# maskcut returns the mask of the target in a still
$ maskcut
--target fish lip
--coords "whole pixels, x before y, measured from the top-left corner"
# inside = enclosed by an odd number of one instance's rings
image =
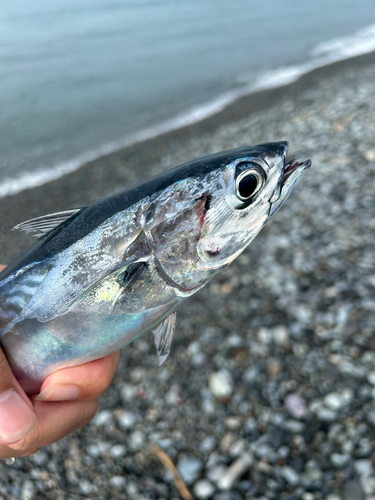
[[[282,181],[284,182],[291,174],[293,172],[298,169],[307,169],[311,167],[311,160],[309,159],[302,161],[294,158],[289,162],[284,165],[283,177]]]

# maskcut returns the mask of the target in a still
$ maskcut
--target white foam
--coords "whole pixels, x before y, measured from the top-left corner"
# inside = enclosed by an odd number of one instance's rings
[[[375,23],[351,35],[324,42],[313,48],[310,53],[310,60],[300,65],[293,65],[279,68],[259,74],[257,78],[252,75],[251,83],[247,83],[240,88],[223,94],[203,105],[193,107],[187,112],[177,116],[156,126],[143,130],[119,142],[110,143],[96,150],[80,156],[70,161],[58,164],[51,168],[45,168],[31,172],[26,172],[15,178],[4,178],[0,185],[0,198],[18,193],[26,189],[33,188],[57,179],[76,170],[86,163],[106,154],[113,152],[121,148],[200,121],[219,112],[240,97],[254,92],[278,87],[292,83],[311,70],[342,60],[375,51]]]

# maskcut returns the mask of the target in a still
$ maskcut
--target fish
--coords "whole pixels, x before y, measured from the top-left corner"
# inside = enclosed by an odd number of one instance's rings
[[[89,206],[46,215],[18,224],[14,229],[32,233],[39,238],[34,245],[0,273],[0,343],[18,380],[28,394],[37,393],[45,377],[57,369],[84,363],[115,352],[149,331],[153,332],[159,364],[164,362],[170,351],[176,324],[177,310],[186,299],[198,291],[240,254],[281,207],[312,164],[310,160],[286,162],[288,141],[281,141],[237,148],[209,155],[186,163]]]

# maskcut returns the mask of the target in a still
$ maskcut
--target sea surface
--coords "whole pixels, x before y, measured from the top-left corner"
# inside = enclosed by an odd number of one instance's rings
[[[192,0],[181,2],[174,0],[100,0],[0,0],[0,198],[42,184],[74,170],[87,161],[131,143],[196,121],[213,114],[232,102],[241,95],[291,82],[312,69],[332,62],[375,50],[375,0],[315,0],[311,2],[296,0]]]

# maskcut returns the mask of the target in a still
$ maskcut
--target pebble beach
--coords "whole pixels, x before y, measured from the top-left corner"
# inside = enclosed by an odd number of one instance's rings
[[[289,140],[291,157],[312,159],[312,168],[282,209],[238,259],[181,307],[170,357],[159,368],[151,334],[145,336],[123,349],[119,369],[91,424],[28,458],[17,459],[13,466],[0,462],[0,500],[156,499],[271,500],[375,500],[375,57],[374,53],[315,70],[288,86],[244,97],[219,114],[204,121],[103,157],[56,181],[0,200],[0,248],[6,265],[34,240],[22,234],[8,234],[12,227],[23,220],[59,210],[83,206],[183,162],[221,150],[265,142]]]

